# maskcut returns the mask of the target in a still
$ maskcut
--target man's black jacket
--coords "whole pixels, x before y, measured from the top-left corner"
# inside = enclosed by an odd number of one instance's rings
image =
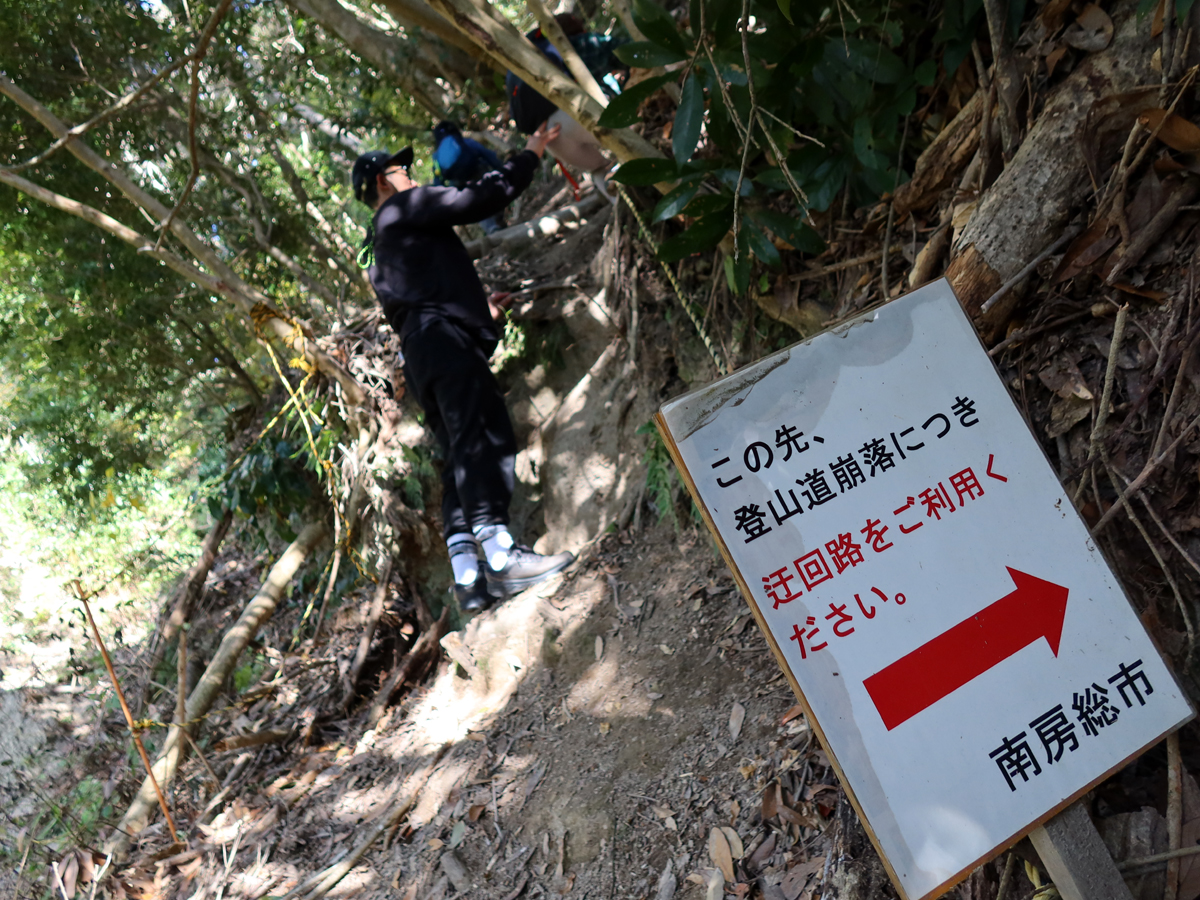
[[[374,262],[368,274],[388,320],[402,341],[431,316],[450,319],[472,332],[484,345],[498,340],[484,291],[472,261],[452,226],[481,221],[499,212],[527,188],[540,161],[537,155],[527,149],[478,181],[459,188],[420,185],[387,198],[374,215]]]

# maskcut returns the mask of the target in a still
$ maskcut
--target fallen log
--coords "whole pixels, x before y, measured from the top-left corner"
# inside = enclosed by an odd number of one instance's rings
[[[977,91],[952,120],[942,129],[921,154],[914,167],[911,180],[898,187],[894,195],[894,210],[897,221],[913,209],[922,209],[935,203],[944,189],[950,186],[960,171],[965,168],[978,148],[980,140],[980,121],[983,104],[983,91]]]
[[[186,711],[188,722],[193,723],[206,715],[249,642],[274,612],[285,588],[307,557],[328,535],[328,527],[322,522],[308,525],[280,557],[236,623],[226,632],[215,655],[187,700]],[[105,849],[118,860],[128,852],[131,839],[146,828],[157,801],[153,781],[147,776]],[[171,781],[181,760],[184,746],[178,726],[172,726],[153,769],[155,778],[164,786]]]
[[[144,709],[149,697],[153,674],[161,663],[167,646],[172,644],[182,626],[189,618],[191,609],[200,596],[205,581],[215,561],[218,549],[227,533],[232,519],[232,510],[226,510],[224,514],[212,527],[202,543],[200,555],[181,588],[177,593],[169,616],[154,641],[148,671],[147,685],[143,692],[140,706]]]
[[[510,254],[518,252],[539,239],[555,235],[572,225],[585,221],[586,217],[608,203],[599,193],[593,193],[575,203],[540,218],[506,228],[465,244],[468,253],[473,260],[485,256],[500,247]]]
[[[1011,293],[984,315],[979,314],[982,303],[1061,234],[1071,214],[1093,190],[1086,163],[1083,139],[1088,112],[1109,95],[1122,94],[1158,78],[1149,66],[1156,45],[1151,37],[1151,17],[1137,18],[1134,2],[1124,2],[1112,16],[1119,21],[1114,39],[1107,49],[1088,57],[1050,94],[1044,108],[1006,168],[982,197],[955,244],[947,275],[966,311],[973,316],[986,336],[997,332],[1009,318],[1015,301]]]

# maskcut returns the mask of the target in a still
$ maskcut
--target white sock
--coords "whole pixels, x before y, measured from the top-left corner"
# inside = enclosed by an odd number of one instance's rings
[[[475,529],[475,536],[483,550],[484,556],[492,570],[499,571],[507,564],[509,557],[509,551],[514,547],[515,542],[506,525],[493,525],[489,526],[481,526]]]
[[[462,533],[453,535],[446,540],[455,581],[459,585],[469,586],[475,583],[479,575],[478,558],[474,537],[470,534]]]

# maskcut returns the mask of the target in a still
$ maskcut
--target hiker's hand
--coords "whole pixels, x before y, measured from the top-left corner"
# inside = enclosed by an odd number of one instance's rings
[[[507,311],[515,298],[511,292],[493,292],[487,299],[489,310],[493,320],[497,322],[501,321],[506,317]]]
[[[547,123],[543,123],[527,140],[526,149],[535,153],[539,158],[543,156],[546,146],[558,138],[561,133],[561,126],[557,124],[547,129]]]

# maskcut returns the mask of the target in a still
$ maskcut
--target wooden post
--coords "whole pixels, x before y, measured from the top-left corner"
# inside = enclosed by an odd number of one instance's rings
[[[1030,839],[1047,869],[1047,873],[1064,900],[1132,900],[1132,896],[1108,850],[1094,825],[1083,801],[1078,801],[1029,834]]]

